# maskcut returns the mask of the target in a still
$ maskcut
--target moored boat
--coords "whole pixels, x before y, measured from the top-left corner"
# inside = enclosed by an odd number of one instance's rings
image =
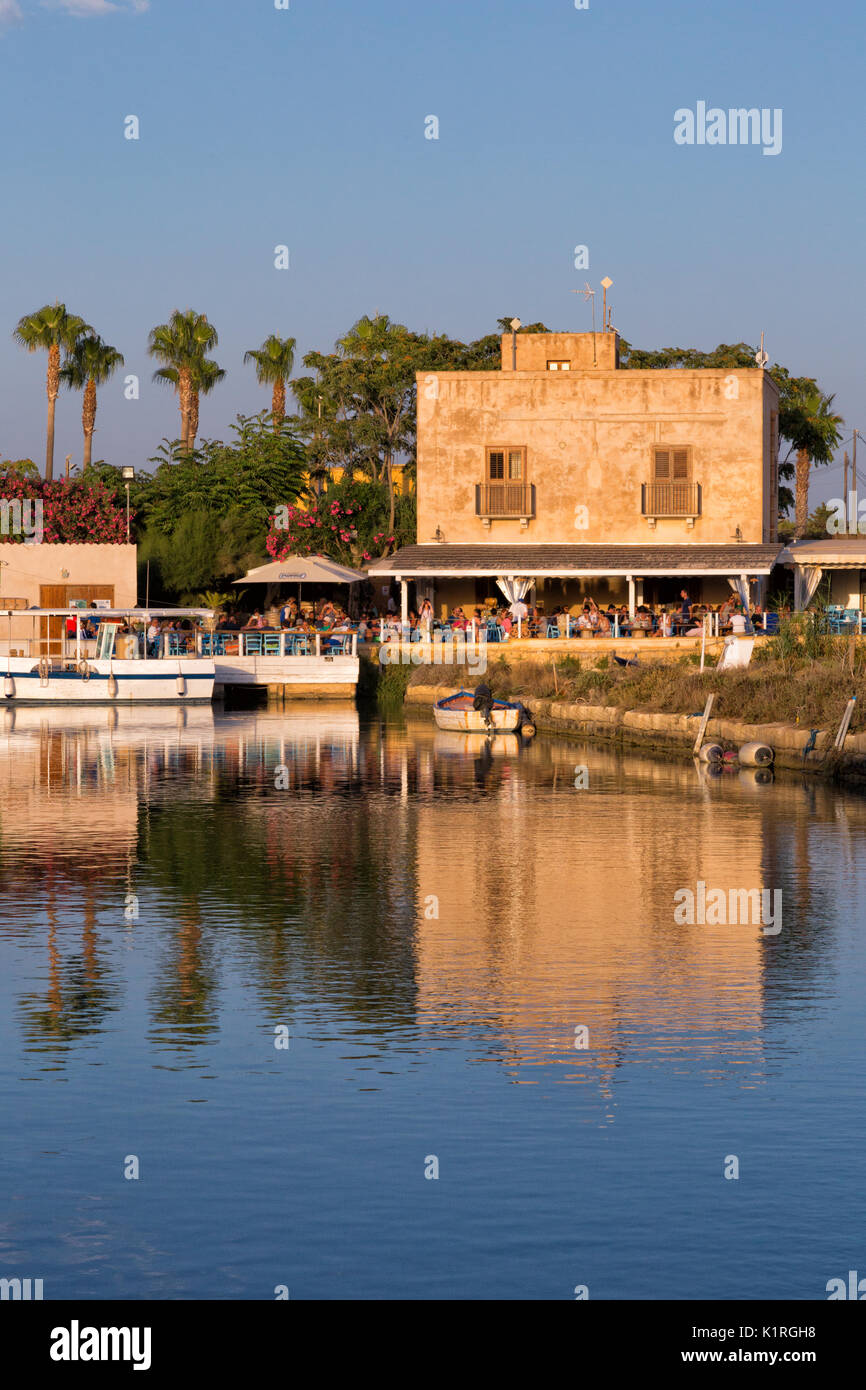
[[[156,651],[149,652],[143,628],[154,618],[211,617],[209,609],[150,609],[101,609],[95,613],[73,609],[36,609],[0,611],[9,621],[9,634],[0,657],[3,699],[5,705],[80,704],[154,704],[211,702],[216,668],[213,658],[200,655],[193,634],[167,633]],[[95,639],[84,638],[81,617],[99,618],[99,636]],[[33,620],[33,636],[21,636],[20,629],[27,619]],[[65,621],[75,619],[75,635],[66,635]],[[122,624],[131,624],[133,632],[120,636]],[[19,631],[13,635],[13,622]]]
[[[517,730],[521,716],[521,704],[497,700],[493,700],[489,711],[474,708],[474,693],[462,690],[434,704],[434,720],[440,729],[453,732],[491,734],[513,732]]]

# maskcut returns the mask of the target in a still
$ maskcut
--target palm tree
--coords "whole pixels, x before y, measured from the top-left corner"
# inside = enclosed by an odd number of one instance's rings
[[[62,381],[70,390],[83,390],[82,422],[84,438],[83,466],[86,470],[92,462],[92,445],[97,407],[97,386],[106,383],[118,368],[124,364],[124,358],[114,347],[107,344],[97,335],[93,334],[79,339],[72,350],[68,353],[60,374]]]
[[[199,396],[210,394],[214,387],[226,377],[226,371],[220,368],[216,362],[210,359],[204,358],[191,371],[191,387],[189,441],[190,451],[194,448],[199,426]]]
[[[53,467],[56,402],[60,387],[61,349],[71,353],[80,337],[94,332],[80,317],[68,314],[65,305],[59,302],[52,305],[47,305],[32,314],[22,317],[13,333],[15,340],[30,352],[44,350],[48,352],[48,362],[46,378],[46,392],[48,400],[45,478],[50,482],[53,478]]]
[[[780,407],[780,433],[791,443],[790,451],[796,453],[795,492],[795,520],[794,539],[803,539],[808,525],[808,501],[811,463],[826,464],[832,461],[833,452],[840,440],[840,429],[844,419],[831,411],[835,395],[825,396],[814,381],[804,379]]]
[[[177,393],[181,417],[181,445],[184,452],[189,452],[194,372],[209,351],[218,344],[218,334],[206,317],[191,310],[184,311],[174,310],[167,324],[156,326],[150,333],[148,350],[150,355],[166,365],[154,372],[154,380],[173,385]]]
[[[244,363],[252,362],[256,364],[257,379],[260,385],[272,385],[272,413],[275,432],[279,432],[282,421],[285,417],[286,399],[286,382],[290,377],[293,369],[296,344],[296,338],[282,339],[275,335],[270,335],[259,349],[245,352]]]

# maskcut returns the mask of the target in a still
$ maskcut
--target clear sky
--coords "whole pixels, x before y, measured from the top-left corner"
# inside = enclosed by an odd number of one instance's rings
[[[202,406],[202,435],[223,436],[238,409],[251,413],[270,404],[241,357],[271,332],[298,338],[298,352],[325,349],[363,313],[381,311],[414,328],[477,338],[506,313],[561,329],[591,327],[589,305],[569,291],[611,276],[615,326],[637,347],[710,346],[765,336],[771,359],[819,379],[847,420],[866,431],[859,346],[865,308],[862,71],[866,22],[861,0],[816,4],[798,0],[594,0],[582,11],[570,0],[291,0],[287,11],[262,0],[0,0],[4,275],[0,281],[0,455],[44,459],[44,355],[30,356],[12,342],[19,316],[59,298],[126,355],[126,370],[141,376],[141,400],[125,401],[121,376],[101,391],[94,457],[142,466],[164,436],[179,433],[174,396],[150,383],[147,332],[178,306],[207,313],[221,335],[216,357],[230,376]],[[706,106],[782,109],[782,150],[775,156],[754,145],[676,144],[674,112]],[[80,397],[65,393],[59,402],[56,463],[81,451]],[[815,485],[812,502],[839,489],[842,467]],[[274,269],[274,247],[290,247],[290,270]],[[140,140],[123,138],[128,115],[140,120]],[[574,267],[576,245],[589,247],[589,270]],[[439,139],[424,138],[428,115],[439,118]]]

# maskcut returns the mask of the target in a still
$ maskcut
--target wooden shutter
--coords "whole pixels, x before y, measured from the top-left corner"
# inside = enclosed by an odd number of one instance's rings
[[[688,481],[689,473],[689,449],[674,449],[672,452],[672,477],[674,481],[683,482]]]
[[[671,470],[670,451],[666,449],[655,449],[654,474],[656,481],[669,481],[671,476]]]
[[[489,470],[489,476],[491,480],[504,479],[504,451],[490,451],[488,456]]]

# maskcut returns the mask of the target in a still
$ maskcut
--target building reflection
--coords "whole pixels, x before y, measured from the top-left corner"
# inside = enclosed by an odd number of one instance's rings
[[[308,1028],[339,1026],[383,1057],[392,1045],[417,1051],[456,1039],[521,1083],[548,1078],[595,1086],[611,1106],[625,1065],[697,1067],[709,1080],[738,1067],[744,1085],[759,1085],[765,1072],[767,1031],[826,961],[839,906],[814,866],[828,832],[847,847],[847,873],[854,876],[856,839],[866,825],[866,804],[854,796],[794,778],[764,784],[758,779],[541,737],[533,744],[438,734],[427,721],[361,723],[353,708],[226,714],[204,709],[6,711],[0,742],[0,941],[39,953],[38,985],[18,997],[25,1046],[58,1057],[104,1028],[122,1006],[131,969],[147,970],[149,1044],[181,1055],[217,1038],[230,987],[246,990],[263,1029],[304,1018]],[[783,890],[783,932],[767,937],[758,926],[688,926],[675,923],[673,893],[702,879],[709,887]],[[588,768],[589,788],[574,786],[580,766]]]

